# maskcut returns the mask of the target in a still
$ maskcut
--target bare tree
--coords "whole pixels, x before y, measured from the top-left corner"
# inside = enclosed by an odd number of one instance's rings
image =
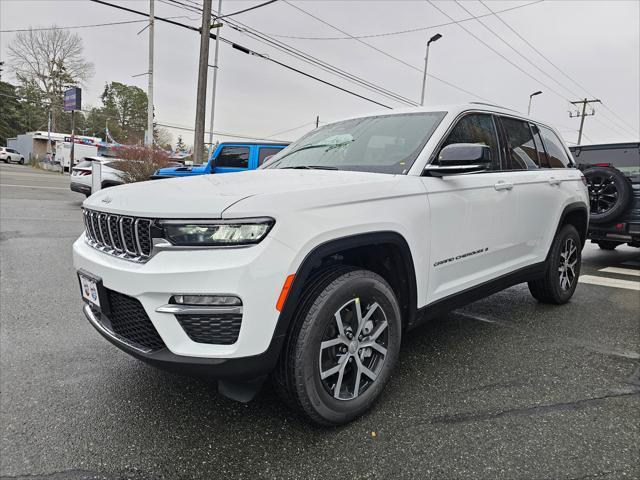
[[[32,30],[17,33],[8,48],[9,66],[20,83],[30,83],[40,89],[49,104],[52,114],[52,128],[55,128],[62,112],[62,96],[64,89],[74,85],[83,85],[93,74],[94,68],[92,63],[85,60],[83,56],[83,46],[82,39],[76,34],[53,26],[51,30]]]

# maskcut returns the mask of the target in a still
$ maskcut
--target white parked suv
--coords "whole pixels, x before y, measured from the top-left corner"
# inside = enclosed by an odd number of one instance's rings
[[[24,156],[21,153],[14,149],[6,147],[0,147],[0,160],[6,163],[13,162],[24,164],[25,162]]]
[[[124,183],[120,176],[120,171],[117,167],[121,159],[102,157],[86,157],[73,168],[70,177],[70,189],[75,192],[81,193],[88,197],[92,192],[92,183],[93,163],[97,162],[101,164],[101,188],[106,188],[123,184]]]
[[[74,243],[74,257],[88,320],[105,338],[132,356],[166,369],[218,378],[221,393],[248,402],[270,373],[284,399],[320,424],[342,424],[368,410],[391,376],[405,332],[432,317],[524,281],[534,297],[543,303],[562,304],[570,299],[576,287],[588,220],[588,194],[584,178],[554,128],[506,109],[484,104],[469,104],[464,106],[399,110],[349,119],[313,130],[254,171],[145,182],[98,192],[84,202],[85,233]]]

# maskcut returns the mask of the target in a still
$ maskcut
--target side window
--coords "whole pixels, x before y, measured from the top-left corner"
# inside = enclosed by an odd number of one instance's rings
[[[249,147],[227,146],[223,147],[215,160],[215,167],[248,168],[249,156]]]
[[[541,168],[549,168],[549,162],[547,154],[544,148],[544,144],[541,137],[539,128],[536,124],[531,124],[531,128],[534,135],[534,139],[538,152],[538,156],[540,161],[539,164]]]
[[[282,148],[264,147],[259,148],[258,165],[262,165],[267,157],[269,157],[278,153],[282,150]]]
[[[571,166],[571,162],[564,148],[563,143],[552,130],[544,126],[540,126],[540,131],[548,157],[549,165],[550,168],[564,168]]]
[[[528,123],[520,120],[506,117],[501,117],[506,139],[507,153],[507,158],[503,170],[518,170],[535,169],[539,167],[538,153],[535,145],[530,127]]]
[[[491,150],[492,162],[491,170],[500,170],[500,160],[499,147],[495,125],[492,115],[486,114],[469,114],[458,121],[441,147],[443,148],[448,145],[458,143],[475,143],[489,146]]]

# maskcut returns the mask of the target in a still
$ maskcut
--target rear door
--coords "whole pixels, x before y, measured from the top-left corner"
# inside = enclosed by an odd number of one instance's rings
[[[500,116],[500,123],[505,145],[505,155],[504,170],[511,172],[511,178],[518,193],[518,225],[513,227],[516,241],[515,249],[521,260],[520,267],[543,261],[546,256],[546,244],[550,229],[555,233],[555,224],[563,207],[562,195],[559,186],[562,181],[562,175],[554,175],[552,169],[548,168],[548,162],[538,127],[525,120],[513,117]]]
[[[453,175],[440,178],[428,176],[422,177],[427,192],[430,216],[430,238],[424,241],[431,242],[427,301],[432,302],[486,282],[512,270],[517,261],[514,251],[514,227],[518,221],[517,194],[513,187],[512,173],[501,171],[502,151],[494,118],[490,113],[465,113],[459,118],[435,152],[434,160],[444,146],[456,143],[479,143],[490,147],[493,161],[490,170],[471,174]]]
[[[214,160],[213,173],[223,173],[244,171],[249,169],[251,146],[240,144],[229,144],[222,147]]]

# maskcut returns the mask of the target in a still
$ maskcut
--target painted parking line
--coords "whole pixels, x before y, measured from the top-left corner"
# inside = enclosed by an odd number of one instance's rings
[[[631,266],[640,267],[640,261],[625,261],[627,262],[623,262],[622,265],[626,265]]]
[[[67,187],[61,187],[41,186],[27,185],[5,184],[0,184],[0,187],[12,187],[23,188],[44,189],[50,189],[65,190],[69,190],[69,188]]]
[[[634,269],[625,268],[611,267],[607,267],[599,270],[600,272],[617,274],[640,277],[640,270]]]
[[[635,281],[623,280],[612,278],[588,275],[583,275],[579,277],[579,283],[603,286],[610,287],[640,291],[640,282]]]

